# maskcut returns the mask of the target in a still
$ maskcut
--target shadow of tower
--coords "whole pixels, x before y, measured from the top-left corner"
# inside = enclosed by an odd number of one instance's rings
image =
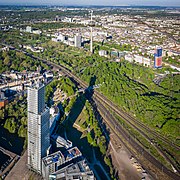
[[[93,163],[94,158],[93,157],[93,150],[98,161],[100,161],[107,170],[107,172],[109,168],[104,162],[104,158],[101,153],[99,147],[95,147],[91,145],[91,144],[87,142],[87,138],[81,135],[84,133],[80,131],[74,126],[77,119],[83,110],[85,106],[87,100],[91,105],[93,112],[93,113],[98,121],[98,125],[106,138],[106,150],[108,149],[109,141],[109,132],[106,127],[102,120],[103,119],[101,115],[93,98],[94,93],[94,89],[93,88],[95,84],[96,80],[96,76],[92,76],[90,80],[88,88],[85,89],[84,92],[79,94],[76,100],[71,109],[67,119],[64,123],[63,125],[67,134],[68,134],[67,138],[76,146],[82,151],[83,156],[91,163]],[[88,129],[91,131],[91,128],[88,128],[85,130],[87,133]],[[73,141],[75,139],[74,143]],[[88,143],[88,147],[87,146]]]

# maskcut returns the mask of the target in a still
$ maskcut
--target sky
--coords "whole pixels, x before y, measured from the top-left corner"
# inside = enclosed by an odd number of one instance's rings
[[[132,5],[141,5],[160,6],[180,6],[180,0],[0,0],[0,4],[3,5],[108,5],[115,6]]]

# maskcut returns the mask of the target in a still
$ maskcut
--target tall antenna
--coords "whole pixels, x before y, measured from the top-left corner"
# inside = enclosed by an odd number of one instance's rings
[[[93,10],[91,10],[91,15],[90,28],[91,31],[90,36],[90,50],[92,54],[93,52],[93,19],[92,21]]]

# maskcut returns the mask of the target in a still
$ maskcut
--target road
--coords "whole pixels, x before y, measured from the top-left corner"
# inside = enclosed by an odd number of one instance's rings
[[[180,147],[174,144],[166,138],[161,135],[154,130],[151,129],[135,119],[128,114],[124,112],[117,106],[109,100],[103,95],[95,90],[93,95],[96,99],[96,104],[97,102],[98,106],[103,107],[102,102],[107,106],[116,112],[119,116],[125,120],[130,123],[131,121],[131,127],[133,123],[133,126],[140,129],[144,129],[148,132],[152,134],[155,138],[161,139],[162,141],[170,146],[172,146],[178,150],[180,149]],[[120,132],[123,136],[132,146],[134,148],[139,152],[143,152],[143,156],[150,162],[155,165],[158,169],[162,170],[163,168],[163,172],[168,176],[175,179],[179,179],[180,177],[178,174],[176,174],[168,169],[162,164],[158,161],[142,147],[129,135],[127,133],[121,126],[121,125],[114,120],[113,116],[108,115],[112,118],[109,118],[109,122],[117,128],[118,132]],[[33,58],[36,60],[40,60],[48,65],[53,66],[58,69],[62,71],[63,71],[63,73],[69,77],[74,79],[77,83],[79,85],[83,88],[87,88],[89,86],[70,71],[65,67],[61,65],[58,65],[45,59],[40,58],[33,55],[22,50],[16,49],[14,50],[19,51],[20,51]],[[107,109],[105,106],[103,110],[101,107],[101,111]],[[113,132],[116,133],[117,135],[117,132]]]

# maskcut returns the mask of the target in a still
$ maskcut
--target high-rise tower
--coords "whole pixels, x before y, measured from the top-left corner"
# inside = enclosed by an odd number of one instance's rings
[[[157,68],[161,68],[162,66],[162,48],[161,47],[157,47],[155,50],[154,57],[154,67]]]
[[[77,47],[81,47],[81,43],[82,37],[80,35],[76,35],[74,38],[74,46]]]
[[[93,17],[93,12],[91,9],[91,15],[90,28],[90,50],[92,54],[93,52],[93,27],[95,24],[93,22],[92,15]]]
[[[41,163],[41,159],[47,155],[47,150],[50,145],[49,125],[49,121],[50,115],[49,110],[50,109],[45,106],[45,86],[42,84],[38,83],[28,88],[28,94],[27,98],[28,106],[28,166],[36,172],[41,174],[42,170]]]

